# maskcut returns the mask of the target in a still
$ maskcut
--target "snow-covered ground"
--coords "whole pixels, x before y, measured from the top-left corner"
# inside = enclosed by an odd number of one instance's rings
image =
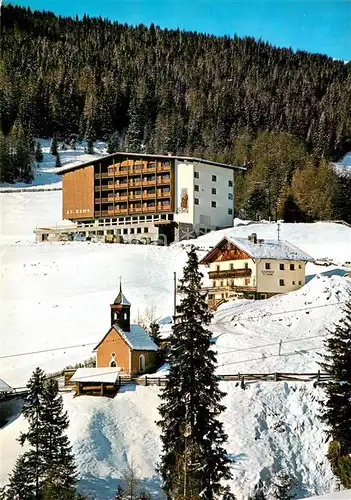
[[[124,292],[132,304],[132,319],[153,303],[158,316],[171,316],[173,300],[173,270],[180,274],[187,255],[180,244],[170,247],[109,245],[88,243],[35,243],[32,231],[36,225],[52,224],[61,220],[61,192],[22,192],[0,194],[1,211],[1,357],[55,348],[59,350],[2,359],[0,377],[14,387],[24,385],[34,367],[39,365],[47,371],[53,371],[91,356],[91,350],[109,328],[109,305],[118,291],[118,278],[122,275]],[[231,487],[238,499],[244,499],[260,478],[266,482],[281,468],[286,468],[296,480],[296,495],[300,498],[329,491],[335,487],[325,455],[327,446],[322,428],[316,417],[322,392],[311,383],[249,383],[244,391],[234,383],[221,382],[227,408],[223,418],[228,436],[228,452],[234,460]],[[316,277],[299,291],[258,302],[240,301],[223,305],[215,315],[212,327],[218,358],[218,373],[290,371],[317,371],[326,327],[338,319],[350,279],[336,277]],[[69,432],[80,473],[80,488],[99,500],[112,499],[124,466],[132,460],[138,466],[143,485],[150,488],[156,498],[162,498],[155,469],[160,449],[158,429],[155,424],[157,417],[158,387],[131,386],[124,388],[115,399],[63,396],[71,421]],[[351,258],[351,229],[340,224],[319,223],[315,224],[281,224],[281,236],[315,257],[328,257],[338,264]],[[17,438],[25,423],[21,415],[0,430],[0,484],[5,483],[20,449]],[[231,230],[237,236],[246,236],[254,231],[262,238],[275,238],[276,224],[239,225]],[[216,243],[227,231],[219,231],[195,240],[204,249]],[[310,265],[306,273],[312,274],[328,269]]]

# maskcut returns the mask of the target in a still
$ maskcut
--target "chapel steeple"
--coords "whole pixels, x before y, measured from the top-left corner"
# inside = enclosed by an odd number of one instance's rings
[[[111,313],[111,326],[116,324],[125,331],[130,331],[130,309],[131,305],[124,295],[122,291],[121,276],[120,279],[120,289],[118,294],[113,304],[110,305]]]

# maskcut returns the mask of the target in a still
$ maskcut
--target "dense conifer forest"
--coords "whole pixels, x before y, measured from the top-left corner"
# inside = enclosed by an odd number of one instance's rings
[[[326,56],[275,48],[267,43],[249,38],[221,37],[141,25],[134,27],[99,18],[66,18],[5,4],[1,10],[1,74],[0,107],[2,135],[0,157],[8,156],[7,141],[16,142],[17,137],[54,137],[67,143],[85,137],[92,144],[97,139],[107,140],[111,151],[118,149],[137,151],[194,155],[216,160],[249,165],[248,173],[237,180],[237,208],[247,217],[287,216],[293,219],[344,217],[350,212],[344,201],[345,179],[341,181],[328,167],[328,160],[338,158],[351,149],[351,64],[333,60]],[[319,192],[327,186],[328,201],[318,208],[310,205],[304,194],[306,173],[319,181],[309,187]],[[22,176],[21,172],[10,176],[1,159],[0,179],[13,181]]]

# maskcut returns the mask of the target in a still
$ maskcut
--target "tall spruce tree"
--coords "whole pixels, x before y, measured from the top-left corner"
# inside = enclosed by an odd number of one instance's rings
[[[37,367],[27,385],[29,393],[22,413],[29,424],[27,433],[21,433],[19,440],[22,446],[26,443],[30,449],[18,458],[7,488],[5,499],[12,500],[18,496],[21,500],[29,500],[47,498],[54,499],[64,498],[68,500],[76,498],[75,489],[75,467],[69,442],[65,432],[68,426],[68,416],[63,410],[62,398],[58,393],[57,381],[51,380],[47,382],[43,371]]]
[[[35,152],[35,160],[39,163],[41,163],[43,160],[43,154],[40,142],[39,141],[36,143]]]
[[[201,290],[201,274],[198,268],[198,259],[193,246],[188,254],[188,261],[184,269],[183,277],[180,281],[179,291],[183,296],[181,303],[177,308],[177,319],[170,338],[170,347],[168,359],[170,367],[167,385],[160,395],[162,402],[159,408],[161,418],[158,424],[161,428],[161,437],[163,448],[159,468],[163,481],[163,487],[168,496],[172,499],[204,498],[210,500],[217,498],[223,490],[221,482],[231,477],[228,458],[223,446],[227,439],[222,423],[218,421],[218,417],[225,408],[220,402],[224,394],[219,389],[215,373],[215,355],[211,347],[211,333],[206,327],[210,323],[212,315],[209,311]]]
[[[349,455],[351,452],[351,287],[349,287],[349,294],[347,302],[343,305],[343,315],[339,322],[334,326],[334,330],[329,332],[329,336],[325,342],[327,352],[321,365],[324,370],[335,378],[335,381],[328,383],[325,387],[327,398],[323,405],[321,418],[327,425],[334,440],[340,442],[341,455]]]
[[[56,137],[53,137],[52,142],[51,140],[50,152],[53,156],[57,156],[58,152],[58,145]]]

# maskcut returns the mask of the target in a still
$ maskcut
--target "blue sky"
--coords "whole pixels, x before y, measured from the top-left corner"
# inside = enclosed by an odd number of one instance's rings
[[[164,28],[177,28],[221,35],[251,36],[265,40],[277,46],[322,53],[343,60],[351,60],[351,0],[183,0],[106,0],[102,2],[98,0],[19,0],[11,2],[41,10],[50,10],[60,15],[81,16],[85,13],[91,16],[100,16],[134,25],[142,23],[146,25],[153,23]]]

